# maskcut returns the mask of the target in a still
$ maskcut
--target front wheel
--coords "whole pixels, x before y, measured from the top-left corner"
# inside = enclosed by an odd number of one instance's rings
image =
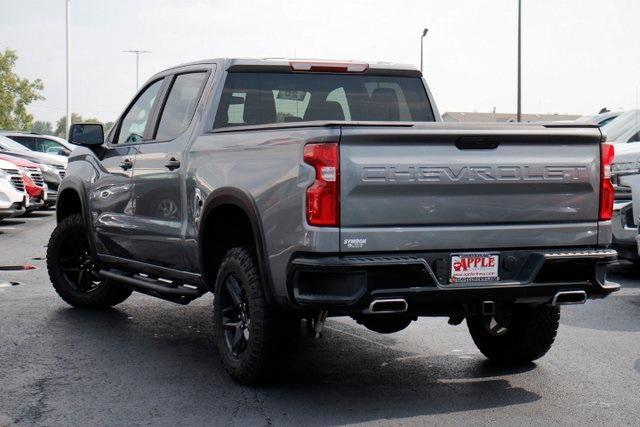
[[[473,340],[480,351],[490,360],[501,363],[514,364],[528,363],[541,357],[550,349],[555,339],[559,325],[560,313],[559,307],[518,305],[514,305],[510,318],[504,325],[496,324],[495,319],[484,316],[471,316],[467,318],[467,325]]]
[[[216,278],[214,302],[214,325],[215,343],[225,368],[232,377],[241,384],[250,385],[272,380],[290,364],[295,352],[300,320],[285,313],[277,313],[266,303],[260,278],[258,266],[252,251],[246,247],[237,247],[228,251],[221,264]]]
[[[50,279],[55,290],[64,301],[75,307],[104,308],[116,305],[127,299],[132,293],[131,289],[104,279],[98,275],[98,265],[91,253],[88,238],[88,232],[81,214],[73,214],[61,221],[52,233],[47,248],[47,267]]]

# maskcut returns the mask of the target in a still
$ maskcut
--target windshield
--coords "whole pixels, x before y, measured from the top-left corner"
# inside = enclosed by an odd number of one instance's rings
[[[12,151],[29,152],[32,151],[28,149],[22,145],[4,136],[0,136],[0,149],[7,151]]]
[[[434,121],[434,116],[423,83],[419,77],[333,74],[325,73],[266,73],[232,72],[227,76],[214,127],[221,127],[291,122],[316,121],[423,121]]]
[[[603,133],[606,134],[608,141],[616,143],[624,143],[629,142],[635,134],[637,134],[640,129],[640,110],[631,110],[623,113],[603,126],[602,129]]]

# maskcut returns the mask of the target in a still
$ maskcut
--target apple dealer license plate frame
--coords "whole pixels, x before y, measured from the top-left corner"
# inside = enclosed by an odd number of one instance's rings
[[[499,281],[499,264],[500,254],[493,252],[465,252],[463,253],[455,253],[450,255],[450,269],[449,284],[463,283]]]

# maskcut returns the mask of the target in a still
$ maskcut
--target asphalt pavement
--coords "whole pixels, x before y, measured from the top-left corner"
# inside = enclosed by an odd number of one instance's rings
[[[300,355],[287,376],[278,384],[254,389],[233,384],[218,361],[211,337],[211,295],[202,298],[185,307],[136,294],[114,309],[99,311],[73,309],[60,300],[51,287],[43,260],[49,235],[56,223],[52,211],[0,222],[0,426],[13,425],[314,425],[372,424],[435,425],[640,425],[640,269],[625,263],[613,267],[609,278],[624,285],[621,291],[606,299],[563,308],[560,331],[552,351],[535,363],[521,368],[501,368],[488,363],[475,347],[464,325],[453,327],[444,318],[422,319],[397,334],[381,335],[369,331],[349,319],[330,319],[322,340],[302,339]],[[3,266],[30,265],[36,269],[21,271],[2,271]]]

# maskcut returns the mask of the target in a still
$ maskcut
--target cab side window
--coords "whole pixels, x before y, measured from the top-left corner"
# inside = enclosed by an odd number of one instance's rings
[[[141,93],[122,119],[118,137],[116,144],[133,143],[143,140],[143,136],[151,113],[164,79],[160,79],[150,85]]]
[[[36,143],[34,138],[26,136],[25,137],[21,136],[9,136],[9,138],[19,143],[27,148],[31,150],[36,151]]]
[[[155,138],[157,140],[171,140],[175,138],[185,131],[190,124],[199,100],[201,90],[206,78],[207,73],[203,72],[196,72],[177,75],[173,83],[166,101],[160,116],[160,120]]]
[[[68,152],[62,145],[52,140],[45,138],[37,138],[37,151],[45,153],[58,154]]]

